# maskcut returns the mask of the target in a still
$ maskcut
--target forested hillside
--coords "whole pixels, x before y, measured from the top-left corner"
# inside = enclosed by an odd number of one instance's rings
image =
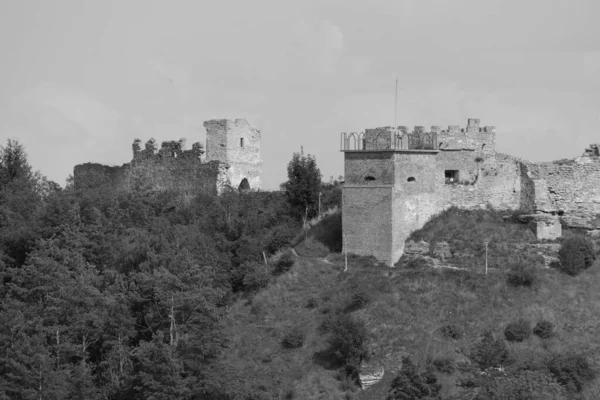
[[[518,212],[450,209],[436,216],[411,236],[412,248],[391,270],[371,257],[341,254],[341,214],[333,211],[313,225],[308,221],[322,211],[341,205],[340,181],[323,184],[314,158],[294,155],[288,167],[288,179],[280,192],[240,191],[229,188],[219,196],[171,192],[117,192],[101,174],[76,187],[70,181],[64,189],[30,169],[24,147],[10,140],[0,151],[0,272],[2,276],[0,316],[0,399],[34,400],[83,399],[207,399],[232,400],[303,399],[397,399],[494,400],[597,399],[600,395],[598,378],[600,314],[598,239],[592,240],[584,232],[568,231],[555,243],[539,243],[526,225],[518,223]],[[539,249],[560,248],[550,266]],[[435,243],[445,243],[446,255],[436,253]]]
[[[243,193],[230,189],[218,197],[166,192],[154,193],[115,193],[100,175],[75,190],[72,181],[63,189],[31,170],[23,147],[15,140],[0,149],[0,273],[2,277],[0,319],[0,399],[154,399],[219,398],[225,394],[222,377],[229,377],[216,363],[229,340],[223,329],[224,316],[230,306],[256,288],[257,281],[267,283],[271,276],[264,276],[264,260],[288,245],[301,230],[302,222],[284,192],[255,192]],[[339,199],[337,183],[323,187],[331,207]]]

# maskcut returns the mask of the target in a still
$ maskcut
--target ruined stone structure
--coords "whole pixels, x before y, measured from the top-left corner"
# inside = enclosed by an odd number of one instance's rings
[[[261,133],[243,119],[223,119],[204,122],[207,133],[205,161],[200,158],[205,151],[200,143],[194,143],[191,150],[183,150],[184,144],[183,140],[164,142],[158,151],[152,138],[141,148],[139,138],[133,142],[133,160],[121,166],[107,166],[95,163],[88,163],[74,166],[74,179],[76,187],[93,186],[109,182],[116,190],[135,191],[153,191],[174,190],[186,193],[220,193],[227,184],[242,189],[259,189],[262,164],[260,153]]]
[[[495,128],[491,126],[481,127],[479,119],[469,119],[467,127],[450,126],[447,131],[435,126],[427,133],[423,127],[417,127],[409,134],[407,127],[369,129],[360,133],[341,133],[341,147],[345,160],[345,182],[343,188],[343,231],[346,251],[362,255],[372,255],[393,265],[403,254],[404,243],[412,231],[420,228],[435,214],[450,207],[473,208],[519,209],[529,213],[527,217],[539,239],[551,239],[561,235],[561,222],[567,226],[594,229],[600,228],[600,144],[592,145],[581,157],[571,160],[535,164],[495,151]]]

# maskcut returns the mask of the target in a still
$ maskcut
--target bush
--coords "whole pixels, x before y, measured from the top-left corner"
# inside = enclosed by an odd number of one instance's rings
[[[282,226],[277,226],[273,229],[271,231],[265,240],[265,250],[268,254],[272,254],[276,253],[280,249],[289,246],[296,235],[297,230],[294,226],[290,225],[280,225]]]
[[[362,308],[368,304],[370,300],[370,296],[368,292],[364,290],[358,290],[352,294],[349,305],[348,306],[348,310],[354,311]]]
[[[505,338],[509,341],[514,342],[521,342],[527,339],[531,336],[532,331],[530,323],[526,319],[521,318],[512,322],[507,325],[504,331]]]
[[[450,324],[443,326],[440,330],[441,334],[446,338],[455,340],[459,339],[462,335],[460,330],[456,325],[452,324]]]
[[[451,374],[455,371],[456,367],[456,365],[454,359],[450,357],[446,356],[447,357],[436,357],[433,361],[432,363],[435,368],[440,372],[444,373]]]
[[[275,263],[273,271],[274,275],[279,275],[289,271],[295,262],[295,258],[293,254],[288,250],[281,254],[279,258]]]
[[[560,262],[559,266],[560,270],[571,276],[575,276],[585,269],[589,268],[594,263],[596,255],[595,256],[594,246],[591,240],[584,236],[575,236],[564,240],[559,251],[558,256]]]
[[[314,309],[314,308],[318,307],[318,305],[319,303],[317,298],[311,297],[313,298],[308,299],[306,303],[306,308]]]
[[[342,251],[343,242],[342,237],[342,216],[340,211],[326,216],[314,226],[310,228],[308,235],[322,243],[332,252],[336,252],[338,253]]]
[[[267,286],[270,280],[270,276],[267,270],[263,264],[257,263],[248,263],[243,267],[246,271],[243,280],[244,289],[249,290],[259,290]]]
[[[413,363],[409,357],[404,357],[402,361],[402,369],[392,382],[386,400],[413,400],[435,398],[439,393],[441,389],[441,385],[437,383],[437,378],[433,372],[429,369],[424,372],[419,372],[417,367]]]
[[[501,338],[495,339],[491,331],[487,330],[482,334],[482,339],[474,348],[471,353],[471,359],[483,370],[493,367],[499,367],[509,363],[509,353],[506,344]]]
[[[518,264],[513,266],[509,272],[507,278],[507,282],[512,286],[520,286],[531,287],[535,280],[535,270],[531,267],[527,267],[522,264]]]
[[[595,378],[596,373],[590,366],[586,357],[582,355],[574,354],[566,354],[562,355],[559,355],[550,360],[548,364],[548,369],[558,382],[572,392],[579,392],[582,390],[585,383]]]
[[[296,252],[303,257],[324,257],[329,254],[329,250],[324,244],[317,240],[311,237],[308,237],[295,247]]]
[[[554,331],[555,327],[553,323],[547,320],[540,320],[535,326],[533,330],[533,333],[539,337],[543,339],[548,339],[554,336]]]
[[[352,317],[351,315],[344,314],[331,321],[328,327],[330,334],[328,341],[334,354],[336,355],[347,371],[356,371],[361,362],[367,355],[367,331],[363,321]]]
[[[282,346],[289,349],[293,349],[302,347],[304,343],[305,335],[303,329],[299,327],[294,327],[287,331],[284,335],[282,342]]]

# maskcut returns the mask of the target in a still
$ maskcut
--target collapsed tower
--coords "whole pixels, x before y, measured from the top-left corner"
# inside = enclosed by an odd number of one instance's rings
[[[171,190],[189,194],[201,193],[218,194],[228,185],[241,190],[260,189],[260,178],[262,163],[260,154],[261,134],[259,130],[254,128],[244,119],[220,119],[207,121],[203,124],[207,130],[205,160],[200,159],[203,152],[201,143],[194,143],[191,150],[183,150],[184,141],[165,141],[158,150],[154,140],[150,139],[143,148],[138,138],[133,143],[133,160],[121,166],[108,166],[96,163],[88,163],[74,166],[74,179],[76,187],[89,187],[109,183],[115,190],[146,192]]]
[[[261,184],[260,177],[262,166],[262,161],[260,153],[261,133],[258,129],[253,128],[245,119],[220,119],[203,122],[207,131],[206,148],[206,162],[217,161],[228,165],[229,167],[226,173],[226,178],[232,186],[242,189],[259,189]]]

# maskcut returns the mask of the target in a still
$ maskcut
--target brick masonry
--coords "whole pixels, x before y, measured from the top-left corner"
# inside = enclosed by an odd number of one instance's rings
[[[403,254],[404,243],[411,232],[422,227],[432,216],[449,207],[474,208],[518,209],[531,213],[532,225],[539,239],[550,239],[561,235],[560,218],[568,226],[590,229],[600,229],[600,145],[591,145],[582,156],[572,160],[535,164],[495,151],[495,127],[479,127],[479,119],[469,119],[467,127],[450,126],[447,131],[434,126],[427,134],[422,127],[415,127],[414,131],[430,135],[435,132],[436,145],[430,150],[411,149],[401,140],[394,140],[394,128],[380,128],[356,135],[365,142],[348,147],[349,141],[342,140],[345,162],[345,182],[343,188],[343,232],[345,239],[345,249],[353,253],[374,256],[393,265]],[[406,132],[406,127],[398,127],[399,138]]]

